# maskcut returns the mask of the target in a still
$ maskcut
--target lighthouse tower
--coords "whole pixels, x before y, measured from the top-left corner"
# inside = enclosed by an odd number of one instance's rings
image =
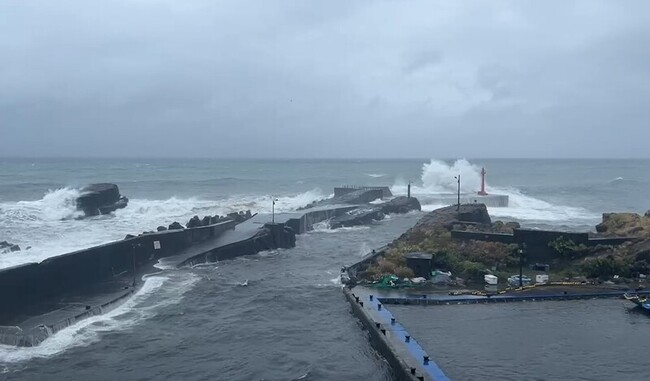
[[[486,196],[488,195],[486,191],[485,190],[485,178],[486,172],[484,167],[483,166],[481,173],[481,188],[479,192],[478,191],[478,195],[482,196]]]

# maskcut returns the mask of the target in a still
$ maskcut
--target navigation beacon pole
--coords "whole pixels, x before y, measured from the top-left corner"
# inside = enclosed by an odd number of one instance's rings
[[[409,180],[408,184],[407,193],[407,197],[410,198],[411,198],[411,181]]]
[[[478,193],[478,195],[485,196],[487,196],[488,195],[486,191],[485,190],[485,178],[486,172],[484,167],[483,166],[481,173],[481,189]]]

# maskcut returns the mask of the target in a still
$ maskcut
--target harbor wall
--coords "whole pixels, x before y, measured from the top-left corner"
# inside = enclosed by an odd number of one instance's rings
[[[191,245],[206,240],[236,226],[235,221],[225,221],[217,224],[189,229],[171,230],[143,235],[45,259],[39,263],[30,263],[0,270],[0,315],[21,309],[26,305],[52,297],[70,290],[82,288],[114,277],[126,273],[131,273],[146,264],[153,264],[160,258],[172,255]]]
[[[506,244],[511,244],[516,243],[514,235],[510,234],[496,233],[489,233],[472,231],[452,230],[451,233],[451,238],[459,240],[471,240],[493,242],[498,242]]]

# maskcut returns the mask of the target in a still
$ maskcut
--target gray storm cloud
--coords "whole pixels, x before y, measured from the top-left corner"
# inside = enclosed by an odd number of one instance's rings
[[[192,1],[142,0],[98,2],[76,0],[57,1],[0,1],[0,156],[308,157],[648,157],[645,147],[650,135],[650,72],[650,3],[643,1],[388,1]]]

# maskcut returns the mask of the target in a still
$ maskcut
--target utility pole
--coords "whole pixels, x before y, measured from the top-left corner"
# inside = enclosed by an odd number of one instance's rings
[[[457,179],[457,211],[460,211],[460,192],[461,180],[461,176],[459,172],[458,176],[454,176],[455,179]]]

